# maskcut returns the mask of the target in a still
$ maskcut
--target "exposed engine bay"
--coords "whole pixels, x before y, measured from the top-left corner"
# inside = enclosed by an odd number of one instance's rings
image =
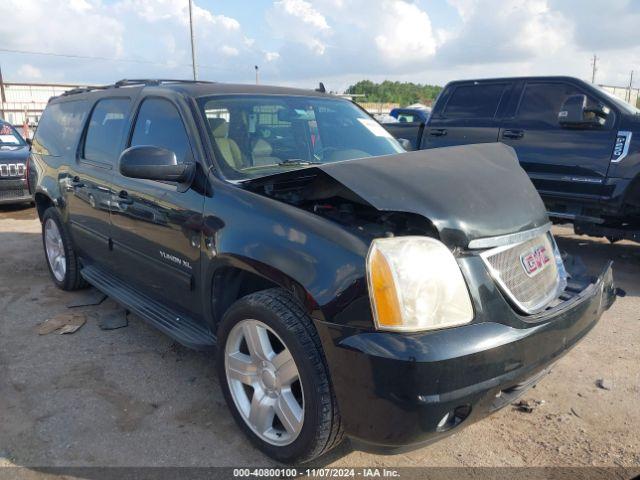
[[[377,209],[339,182],[320,170],[314,169],[306,169],[303,175],[300,171],[244,182],[243,185],[253,192],[290,204],[364,234],[373,238],[388,236],[422,235],[438,237],[438,232],[430,221],[418,214],[394,211],[382,211]]]

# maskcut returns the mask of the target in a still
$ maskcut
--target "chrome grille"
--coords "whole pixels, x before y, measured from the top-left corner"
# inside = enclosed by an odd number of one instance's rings
[[[531,239],[514,245],[505,246],[486,251],[481,255],[493,276],[505,294],[514,302],[517,307],[525,313],[535,313],[543,309],[560,294],[566,285],[566,277],[561,260],[557,254],[555,242],[549,232]]]
[[[19,177],[25,174],[26,167],[24,163],[19,163],[17,164],[0,164],[0,177]]]

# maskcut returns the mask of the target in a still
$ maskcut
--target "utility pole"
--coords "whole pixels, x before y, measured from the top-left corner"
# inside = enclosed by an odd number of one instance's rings
[[[594,85],[595,81],[595,77],[597,70],[597,64],[598,58],[596,54],[594,54],[592,60],[592,82]]]
[[[255,70],[255,82],[257,86],[259,83],[259,66],[257,65],[254,66]]]
[[[631,71],[630,76],[630,78],[628,90],[628,97],[627,102],[630,103],[631,103],[632,92],[632,88],[633,78],[634,71]]]
[[[192,11],[193,9],[193,0],[188,0],[189,10],[190,37],[191,47],[192,64],[193,74],[193,79],[194,81],[198,80],[197,75],[196,59],[194,34],[193,15]]]
[[[4,85],[1,66],[0,67],[0,119],[4,119],[4,104],[6,101]]]

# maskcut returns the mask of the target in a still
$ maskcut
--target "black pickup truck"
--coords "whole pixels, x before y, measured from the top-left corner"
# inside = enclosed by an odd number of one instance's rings
[[[572,77],[520,77],[457,81],[449,83],[441,93],[426,124],[385,125],[394,136],[409,140],[413,149],[426,149],[456,145],[491,142],[502,142],[514,148],[522,167],[528,174],[545,202],[550,217],[573,222],[576,233],[606,237],[613,242],[625,238],[640,241],[640,145],[636,139],[640,134],[640,110],[595,86]]]

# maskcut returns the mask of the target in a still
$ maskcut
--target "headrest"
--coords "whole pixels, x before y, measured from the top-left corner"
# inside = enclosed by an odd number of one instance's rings
[[[262,139],[258,139],[253,147],[252,152],[253,156],[258,157],[266,157],[271,155],[273,150],[271,145],[266,141]]]
[[[209,118],[209,124],[214,138],[226,138],[228,134],[229,129],[228,124],[226,120],[222,118]]]

